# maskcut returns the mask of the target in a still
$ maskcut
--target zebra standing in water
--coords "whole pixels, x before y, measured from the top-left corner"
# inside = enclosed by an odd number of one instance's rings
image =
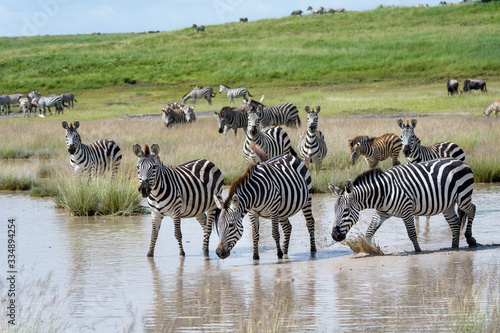
[[[233,128],[235,137],[237,134],[237,129],[241,127],[245,133],[248,125],[248,117],[245,104],[235,108],[228,106],[222,107],[220,111],[213,111],[218,117],[219,133],[224,133],[225,136],[229,130]]]
[[[100,176],[111,170],[112,174],[111,178],[114,178],[122,159],[122,153],[120,148],[114,141],[107,139],[100,139],[88,145],[82,143],[81,138],[77,130],[79,127],[79,122],[75,120],[74,124],[63,121],[62,126],[66,131],[66,143],[68,151],[70,154],[70,166],[75,174],[83,174],[89,177]]]
[[[497,115],[500,110],[500,100],[498,100],[493,102],[487,106],[483,113],[485,118],[490,117],[488,116],[492,113],[494,113],[494,117],[496,120],[497,116]]]
[[[223,92],[226,93],[230,100],[231,101],[229,102],[234,104],[234,100],[232,99],[242,97],[246,100],[246,96],[248,93],[248,96],[252,97],[247,88],[237,88],[231,89],[230,87],[221,84],[219,94]]]
[[[74,109],[74,102],[78,102],[72,93],[65,93],[60,95],[63,101],[68,103],[68,109],[70,105],[72,109],[73,107]]]
[[[215,97],[216,93],[213,92],[213,88],[210,86],[203,87],[199,86],[187,93],[183,96],[182,100],[182,104],[186,104],[188,100],[188,99],[192,98],[193,102],[193,105],[195,105],[196,99],[200,99],[204,98],[208,101],[209,105],[212,105],[211,98]]]
[[[213,222],[219,213],[215,203],[215,197],[222,195],[223,177],[221,171],[211,162],[205,159],[194,160],[178,166],[164,166],[159,157],[159,146],[155,143],[150,148],[146,144],[143,152],[139,144],[135,144],[132,149],[139,160],[137,166],[140,185],[139,190],[142,196],[148,198],[148,203],[151,209],[152,226],[151,241],[147,257],[153,257],[156,243],[162,220],[164,216],[169,216],[174,220],[175,236],[178,242],[180,256],[184,257],[185,253],[182,246],[181,219],[195,217],[202,227],[204,236],[203,245],[204,256],[209,256],[209,239],[212,229]]]
[[[36,91],[31,92],[33,93],[28,94],[28,97],[31,98],[31,103],[37,107],[41,115],[42,111],[45,116],[46,111],[45,108],[48,108],[50,115],[51,114],[50,107],[55,105],[57,114],[63,113],[64,107],[68,107],[63,101],[61,96],[54,95],[48,96],[42,96]]]
[[[294,156],[298,156],[291,146],[288,134],[280,127],[268,127],[260,130],[260,112],[263,107],[259,106],[256,112],[248,112],[248,125],[246,133],[246,137],[243,148],[243,152],[248,163],[251,163],[253,152],[250,144],[258,145],[264,152],[268,158],[270,158],[284,154],[290,154]]]
[[[272,106],[265,106],[261,103],[251,99],[248,100],[244,99],[243,103],[248,106],[248,110],[256,109],[260,105],[262,109],[261,113],[260,111],[261,119],[260,119],[262,127],[279,126],[284,125],[290,127],[300,127],[301,124],[299,116],[299,110],[294,104],[290,103],[283,103],[278,105]]]
[[[389,133],[378,137],[360,136],[356,136],[348,141],[348,145],[351,155],[350,161],[351,165],[355,164],[360,155],[364,156],[369,168],[371,169],[376,167],[378,163],[392,156],[392,167],[400,164],[398,157],[402,147],[402,139],[395,134]]]
[[[427,216],[443,213],[452,231],[452,248],[459,248],[460,229],[466,224],[465,238],[470,247],[476,246],[476,242],[472,235],[472,225],[477,207],[471,202],[474,182],[474,176],[469,166],[463,162],[452,158],[445,158],[420,163],[401,165],[390,169],[384,172],[378,168],[369,170],[358,176],[353,182],[347,180],[344,191],[329,184],[330,191],[339,197],[334,206],[335,220],[332,232],[332,238],[336,241],[344,240],[349,230],[359,219],[359,211],[371,208],[376,210],[364,237],[370,240],[384,221],[393,216],[402,218],[406,227],[408,235],[414,246],[415,252],[421,252],[415,229],[414,216]],[[455,204],[458,204],[458,217],[455,211]]]
[[[308,169],[301,160],[290,155],[282,155],[265,161],[265,154],[259,148],[256,155],[264,162],[249,165],[245,173],[241,176],[231,185],[227,199],[223,203],[221,195],[216,197],[216,203],[221,212],[215,227],[219,235],[219,241],[216,252],[221,259],[227,258],[238,240],[243,236],[243,217],[248,213],[252,225],[253,245],[253,260],[259,260],[258,244],[259,240],[259,217],[271,219],[272,227],[272,235],[276,243],[278,259],[287,258],[292,225],[288,219],[302,209],[305,218],[310,240],[310,252],[313,257],[316,252],[315,239],[315,224],[311,204],[311,177]],[[279,225],[281,225],[284,235],[283,250],[280,245]]]
[[[320,106],[316,106],[314,111],[310,110],[309,106],[305,106],[305,110],[308,115],[307,118],[308,123],[307,130],[302,133],[297,147],[298,155],[309,169],[309,163],[315,163],[315,169],[317,173],[321,168],[322,162],[327,153],[327,147],[322,132],[318,128],[318,114],[320,111]]]

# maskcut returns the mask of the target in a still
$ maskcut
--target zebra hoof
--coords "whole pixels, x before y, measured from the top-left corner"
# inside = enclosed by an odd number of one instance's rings
[[[147,255],[147,257],[154,257],[154,253],[152,252],[148,252]]]
[[[209,257],[209,251],[208,250],[204,250],[203,253],[204,257]]]
[[[179,253],[179,254],[181,257],[185,257],[185,253],[182,249]]]
[[[473,239],[472,235],[470,238],[467,238],[467,242],[469,246],[470,247],[477,247],[478,245],[475,239],[474,237]]]
[[[283,259],[283,252],[282,251],[278,251],[277,253],[278,259]]]
[[[260,260],[260,258],[258,254],[253,254],[253,260]]]

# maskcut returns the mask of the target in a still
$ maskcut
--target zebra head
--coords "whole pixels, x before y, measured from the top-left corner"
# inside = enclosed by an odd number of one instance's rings
[[[77,129],[79,126],[79,122],[75,120],[74,124],[72,123],[69,124],[65,121],[62,122],[62,126],[66,131],[66,143],[68,151],[71,155],[75,154],[76,151],[79,147],[81,143],[81,139],[77,131]]]
[[[305,106],[305,110],[308,115],[307,118],[308,125],[308,129],[311,133],[315,133],[318,127],[318,114],[320,111],[320,106],[316,106],[315,110],[314,111],[310,110],[309,106]]]
[[[227,91],[229,88],[228,86],[220,84],[220,88],[219,93],[220,94],[223,92]]]
[[[26,96],[31,100],[35,98],[37,98],[37,99],[41,96],[36,90],[31,92]]]
[[[334,206],[335,220],[332,230],[332,238],[336,241],[341,241],[345,239],[347,234],[350,229],[359,219],[359,214],[360,208],[359,204],[355,199],[353,195],[353,184],[350,179],[346,183],[344,191],[340,189],[329,184],[327,184],[331,193],[338,196],[338,198]]]
[[[150,149],[146,143],[145,147],[143,152],[139,144],[134,144],[133,149],[135,155],[139,157],[139,161],[137,165],[139,182],[140,182],[140,186],[138,190],[143,197],[148,197],[150,193],[156,178],[156,174],[157,170],[161,167],[161,161],[158,156],[159,152],[159,147],[157,144],[153,144]]]
[[[260,118],[262,109],[262,105],[258,105],[256,109],[251,109],[248,113],[248,120],[247,135],[252,139],[256,137],[258,135],[260,127]]]
[[[196,121],[196,116],[194,112],[194,107],[186,106],[185,106],[181,108],[184,113],[186,120],[187,123],[190,123]]]
[[[218,132],[222,134],[224,132],[224,128],[226,124],[226,119],[225,115],[227,111],[227,110],[231,110],[229,106],[226,106],[222,108],[221,109],[219,112],[215,111],[215,114],[219,117],[217,118],[218,122],[219,128]]]
[[[219,242],[217,246],[216,253],[221,259],[227,258],[230,254],[230,252],[237,242],[241,239],[243,232],[243,225],[242,221],[245,214],[243,207],[239,202],[239,198],[237,194],[234,194],[230,199],[229,197],[223,202],[221,197],[214,195],[214,199],[217,206],[221,211],[219,218],[216,224],[216,229],[219,236]]]
[[[358,142],[351,147],[350,148],[351,152],[351,156],[350,161],[351,165],[354,165],[359,157],[360,156],[360,152],[361,142]]]
[[[414,132],[414,128],[416,127],[417,121],[416,119],[413,119],[405,125],[402,119],[398,119],[397,124],[402,129],[401,136],[404,156],[408,157],[413,152],[418,140]]]

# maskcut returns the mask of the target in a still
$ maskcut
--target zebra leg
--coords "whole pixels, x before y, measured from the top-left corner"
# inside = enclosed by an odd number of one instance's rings
[[[252,227],[253,249],[253,260],[258,260],[260,259],[258,249],[259,237],[260,239],[259,230],[259,218],[258,216],[253,214],[254,213],[249,213],[249,217],[251,222]]]
[[[283,250],[283,254],[285,258],[288,258],[288,252],[289,244],[292,228],[292,226],[288,218],[283,218],[279,220],[279,221],[282,227],[283,232],[284,236]]]
[[[308,201],[306,204],[302,209],[303,214],[306,220],[306,225],[309,233],[310,239],[310,250],[311,256],[314,256],[317,251],[316,249],[315,242],[315,221],[312,212],[312,208],[311,199],[310,197]]]
[[[203,242],[203,252],[205,257],[209,256],[209,251],[208,246],[209,248],[209,239],[211,231],[211,223],[210,225],[210,229],[209,231],[207,220],[208,222],[207,214],[203,213],[202,215],[196,217],[197,220],[201,226],[203,230],[204,237]],[[212,219],[213,221],[213,216]]]
[[[414,246],[415,252],[421,252],[421,249],[418,243],[417,235],[414,222],[415,218],[413,214],[411,213],[410,215],[403,217],[403,221],[406,227],[408,236],[412,242]]]
[[[153,257],[154,255],[155,246],[160,228],[163,216],[156,212],[152,211],[151,216],[152,220],[152,224],[151,241],[148,253],[147,252],[147,257]]]
[[[181,257],[185,257],[185,253],[183,249],[182,242],[181,224],[181,220],[180,217],[175,217],[173,218],[174,224],[174,233],[175,237],[178,242],[179,250],[179,254]]]
[[[476,206],[474,204],[470,203],[468,207],[466,209],[458,207],[460,208],[458,210],[459,214],[459,218],[461,222],[461,226],[465,224],[465,219],[467,219],[467,223],[466,227],[465,236],[469,247],[476,247],[477,243],[474,237],[472,237],[472,225],[475,215],[476,210]]]
[[[400,165],[399,158],[398,160],[399,151],[397,152],[393,152],[393,153],[392,157],[393,161],[392,163],[393,167],[399,165]]]
[[[365,238],[369,240],[371,240],[375,233],[383,223],[386,219],[387,220],[390,216],[383,214],[378,213],[380,212],[375,212],[373,216],[370,224],[365,234]]]
[[[283,254],[282,250],[280,246],[280,242],[279,223],[279,218],[277,217],[272,217],[272,236],[275,241],[277,250],[277,253],[278,259],[282,259],[283,258]]]
[[[456,249],[457,248],[459,247],[459,239],[460,235],[461,225],[460,221],[455,211],[455,208],[453,204],[452,206],[443,212],[443,214],[445,218],[449,225],[452,232],[452,248]]]

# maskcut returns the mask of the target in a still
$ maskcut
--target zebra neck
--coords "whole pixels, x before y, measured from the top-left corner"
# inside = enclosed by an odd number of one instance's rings
[[[385,190],[386,186],[380,178],[379,180],[364,184],[358,185],[354,188],[354,199],[358,202],[360,206],[360,210],[369,209],[369,208],[376,209],[382,206],[384,201],[385,195]]]
[[[82,143],[81,143],[75,148],[75,153],[71,155],[75,163],[79,164],[90,158],[91,153],[91,151],[90,147]]]
[[[161,193],[170,192],[174,186],[173,185],[174,181],[173,172],[167,167],[160,163],[157,166],[157,170],[153,184],[152,183],[151,193],[153,197],[157,197]]]

